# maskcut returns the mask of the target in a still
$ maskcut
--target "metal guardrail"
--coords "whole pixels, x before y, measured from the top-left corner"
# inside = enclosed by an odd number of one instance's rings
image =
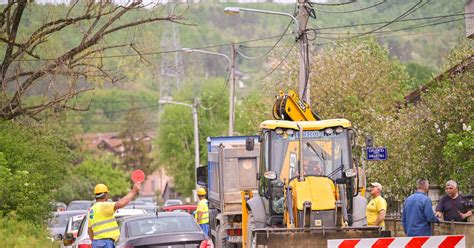
[[[474,248],[474,222],[456,222],[452,221],[450,222],[444,221],[432,225],[433,231],[433,235],[465,235],[466,239],[466,248]],[[397,237],[402,237],[406,236],[403,230],[401,223],[401,216],[388,216],[385,220],[386,229],[391,231],[392,236]]]

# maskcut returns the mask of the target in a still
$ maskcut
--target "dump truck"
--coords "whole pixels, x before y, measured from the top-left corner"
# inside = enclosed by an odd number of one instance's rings
[[[258,171],[253,175],[247,175],[250,179],[257,178],[258,192],[242,189],[242,227],[244,247],[326,247],[329,239],[372,238],[391,235],[377,227],[370,227],[354,224],[357,213],[365,213],[365,205],[356,200],[365,187],[364,173],[353,158],[352,149],[355,145],[356,131],[352,129],[351,122],[345,119],[331,119],[323,120],[320,116],[313,112],[307,103],[300,99],[294,91],[287,93],[280,91],[273,108],[273,115],[276,120],[265,120],[260,125],[260,158]]]
[[[257,181],[256,176],[259,159],[259,151],[258,136],[227,136],[225,137],[210,137],[207,139],[208,145],[208,164],[197,169],[198,184],[208,189],[208,200],[210,215],[210,235],[216,248],[227,247],[241,247],[242,237],[242,211],[241,190],[245,190],[257,193]]]

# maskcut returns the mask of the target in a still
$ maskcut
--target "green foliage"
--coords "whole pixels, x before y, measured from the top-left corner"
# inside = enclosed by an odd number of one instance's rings
[[[414,186],[414,182],[421,177],[427,178],[433,183],[443,185],[448,179],[459,179],[461,189],[470,189],[469,177],[474,174],[472,152],[472,133],[462,130],[472,123],[474,112],[472,103],[473,91],[474,73],[469,69],[456,75],[446,75],[445,80],[429,82],[429,91],[422,95],[422,102],[404,109],[394,118],[387,118],[382,131],[378,135],[382,144],[386,144],[390,152],[390,161],[373,164],[373,176],[389,186],[389,193],[396,198],[401,199],[414,189],[406,185]],[[459,58],[463,50],[458,48],[452,54]],[[452,62],[446,61],[445,63],[452,64]]]
[[[156,119],[157,109],[156,104],[158,98],[153,92],[143,91],[129,91],[112,88],[105,88],[92,92],[83,94],[74,101],[77,106],[90,107],[84,112],[80,111],[67,113],[67,125],[74,125],[85,132],[101,132],[120,131],[122,127],[127,123],[126,118],[128,113],[127,109],[136,108],[136,112],[147,113],[143,118],[144,123],[140,126],[150,129],[152,127],[151,122]]]
[[[54,195],[54,190],[61,184],[67,167],[70,166],[70,152],[65,144],[59,136],[49,133],[42,128],[38,128],[34,131],[8,122],[0,122],[0,187],[2,190],[0,193],[0,215],[3,216],[7,215],[16,216],[21,220],[27,220],[36,223],[41,223],[48,215],[50,208],[49,204],[52,200]]]
[[[183,106],[170,104],[165,106],[163,111],[158,129],[158,134],[157,145],[159,150],[158,163],[166,169],[167,174],[173,178],[173,184],[176,190],[186,196],[190,195],[195,183],[194,173],[195,169],[194,158],[194,143],[193,122],[190,108]],[[202,80],[199,85],[195,83],[189,84],[180,91],[176,93],[174,99],[190,99],[198,97],[201,106],[198,110],[200,160],[203,165],[207,159],[207,146],[206,137],[211,136],[226,135],[228,115],[228,95],[227,90],[224,85],[220,80],[212,79],[207,81]],[[183,89],[193,89],[192,91]]]
[[[253,92],[248,96],[242,99],[237,106],[236,110],[235,119],[236,119],[235,130],[241,135],[254,135],[258,133],[260,123],[268,119],[274,119],[271,115],[272,111],[271,106],[273,105],[269,101],[265,101],[264,96],[256,92]]]
[[[464,192],[469,192],[472,188],[471,181],[473,176],[472,172],[474,172],[474,134],[472,130],[468,130],[458,133],[451,133],[447,135],[447,141],[443,149],[443,154],[447,162],[453,165],[450,166],[454,169],[451,173],[450,177],[458,182],[460,189]],[[472,127],[473,123],[469,126]]]
[[[112,157],[107,157],[99,159],[87,157],[81,164],[74,167],[66,178],[68,179],[68,183],[62,185],[57,194],[56,200],[64,202],[70,202],[71,200],[86,199],[92,199],[94,186],[99,183],[106,184],[109,189],[109,193],[110,197],[115,197],[122,196],[127,193],[130,186],[129,175],[121,170],[113,167],[114,161]]]
[[[412,62],[406,64],[406,70],[409,75],[410,75],[411,79],[407,87],[410,90],[415,90],[421,86],[424,85],[430,81],[433,76],[434,72],[434,70],[428,67]]]
[[[151,174],[154,170],[152,154],[152,147],[151,142],[146,134],[146,127],[144,121],[144,115],[140,112],[132,107],[127,113],[126,120],[122,128],[124,130],[118,135],[123,141],[124,154],[122,158],[123,166],[124,170],[141,169],[147,174]]]
[[[35,225],[30,222],[7,218],[0,218],[0,237],[0,247],[18,248],[41,247],[43,248],[52,247],[50,248],[57,247],[51,240],[47,239],[48,235],[47,230],[38,225]]]

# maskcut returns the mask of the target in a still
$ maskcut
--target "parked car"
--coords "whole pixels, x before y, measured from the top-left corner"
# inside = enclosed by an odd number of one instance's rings
[[[69,211],[55,212],[51,218],[48,223],[48,229],[50,233],[51,237],[52,237],[56,240],[61,240],[66,229],[66,225],[68,224],[69,217],[70,218],[77,215],[85,215],[87,211],[83,210],[71,210],[73,211]],[[58,236],[58,234],[60,235],[62,236]]]
[[[51,202],[51,211],[56,212],[66,211],[67,207],[67,205],[65,203],[61,202]]]
[[[131,201],[128,205],[123,208],[128,209],[144,209],[149,213],[155,213],[156,211],[156,205],[155,205],[151,203],[140,201],[134,200],[136,201]]]
[[[164,206],[178,205],[182,205],[184,203],[181,200],[177,199],[169,199],[165,201]]]
[[[71,248],[77,235],[80,225],[85,216],[85,214],[80,214],[82,215],[77,215],[70,218],[69,219],[65,229],[64,233],[61,237],[62,241],[60,245],[61,248]]]
[[[67,208],[67,211],[72,210],[87,210],[93,205],[94,201],[86,200],[76,200],[70,202]]]
[[[213,248],[213,243],[209,238],[202,230],[191,215],[187,213],[177,212],[160,212],[157,214],[150,214],[139,216],[128,217],[123,220],[121,226],[121,235],[117,244],[117,248],[134,247],[181,247],[183,243],[188,247],[200,247]]]
[[[89,237],[88,232],[88,223],[87,218],[84,218],[81,223],[78,231],[77,236],[73,245],[72,248],[90,248],[92,247],[92,243]],[[146,214],[146,210],[142,209],[127,209],[124,208],[116,210],[116,211],[114,215],[116,220],[120,226],[122,219],[129,216],[142,215]]]
[[[137,201],[141,201],[146,202],[151,204],[155,204],[156,200],[155,201],[155,197],[149,197],[139,196],[141,197],[137,197],[136,200]]]
[[[192,215],[194,215],[195,212],[197,208],[197,205],[172,205],[170,206],[161,207],[160,210],[160,211],[169,212],[186,212]]]

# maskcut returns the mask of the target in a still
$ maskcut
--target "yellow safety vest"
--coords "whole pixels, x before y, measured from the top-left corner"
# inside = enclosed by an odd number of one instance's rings
[[[113,239],[117,241],[120,235],[119,227],[113,215],[114,212],[112,208],[112,215],[109,213],[104,213],[102,204],[115,204],[110,202],[96,202],[89,211],[88,217],[89,221],[89,225],[92,229],[94,237],[93,238],[94,240],[101,239],[109,239],[107,238]]]
[[[199,201],[196,212],[195,213],[195,219],[197,220],[199,212],[202,212],[202,214],[200,222],[197,224],[208,224],[209,222],[209,214],[208,201],[205,199],[203,199]]]

